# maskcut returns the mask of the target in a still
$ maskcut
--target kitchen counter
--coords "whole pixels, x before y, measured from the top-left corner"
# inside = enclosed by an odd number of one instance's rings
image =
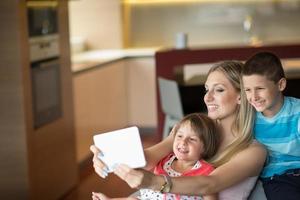
[[[154,57],[155,53],[160,48],[142,48],[138,49],[124,49],[102,50],[95,50],[79,53],[72,55],[71,59],[72,61],[72,72],[75,73],[81,72],[87,70],[107,64],[116,61],[123,59],[129,58],[142,57]]]
[[[192,64],[184,65],[182,70],[179,70],[177,75],[175,76],[178,77],[178,81],[183,85],[191,85],[189,86],[196,85],[203,85],[206,79],[207,74],[213,63],[208,63],[204,64]],[[300,58],[296,58],[298,59],[282,59],[282,62],[286,77],[289,79],[298,78],[300,78]]]

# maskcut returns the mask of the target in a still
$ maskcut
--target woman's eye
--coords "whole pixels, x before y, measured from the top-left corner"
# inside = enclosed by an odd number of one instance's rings
[[[215,90],[218,92],[223,92],[224,90],[225,89],[219,88]]]

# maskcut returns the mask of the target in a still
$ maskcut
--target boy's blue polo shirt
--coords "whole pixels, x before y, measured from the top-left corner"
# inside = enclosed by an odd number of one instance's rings
[[[280,175],[289,169],[293,169],[300,168],[300,99],[295,98],[291,97],[284,97],[284,103],[281,109],[274,117],[270,118],[265,117],[259,112],[256,113],[256,117],[255,121],[254,132],[256,140],[265,145],[268,150],[269,155],[265,166],[261,174],[262,178],[270,177],[276,174]]]

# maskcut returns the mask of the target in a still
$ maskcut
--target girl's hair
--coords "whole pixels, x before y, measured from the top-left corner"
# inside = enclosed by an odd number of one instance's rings
[[[204,149],[203,153],[199,156],[204,159],[209,159],[213,157],[216,153],[219,146],[220,138],[219,131],[217,130],[217,126],[214,120],[213,120],[206,115],[205,114],[197,113],[193,113],[188,115],[187,115],[178,123],[174,129],[175,135],[179,129],[183,124],[189,123],[191,127],[192,130],[196,133],[197,133],[204,146],[203,149]]]
[[[237,61],[224,61],[219,63],[218,63],[213,66],[208,73],[208,75],[213,72],[216,71],[223,73],[230,82],[236,91],[240,93],[240,102],[241,102],[236,111],[236,116],[234,121],[231,127],[232,133],[234,134],[235,138],[221,153],[216,155],[211,161],[216,167],[221,165],[225,163],[230,160],[233,156],[242,150],[247,148],[252,141],[253,137],[252,133],[254,118],[254,110],[252,106],[248,102],[244,91],[243,86],[241,75],[242,68],[244,63]]]

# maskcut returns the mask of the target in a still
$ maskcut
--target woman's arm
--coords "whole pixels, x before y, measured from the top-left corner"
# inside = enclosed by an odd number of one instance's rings
[[[218,195],[216,194],[212,194],[214,195],[209,195],[203,196],[203,200],[218,200]]]
[[[172,178],[172,186],[171,193],[176,193],[190,195],[207,195],[217,193],[223,190],[244,180],[249,177],[259,175],[260,172],[264,164],[266,156],[266,151],[262,145],[255,143],[250,146],[233,157],[230,161],[214,170],[209,176],[181,177]],[[127,182],[131,187],[138,188],[148,188],[156,190],[160,190],[161,187],[164,182],[164,178],[161,176],[156,176],[148,172],[141,170],[135,170],[128,167],[124,165],[120,165],[115,171],[115,172],[119,177]]]

